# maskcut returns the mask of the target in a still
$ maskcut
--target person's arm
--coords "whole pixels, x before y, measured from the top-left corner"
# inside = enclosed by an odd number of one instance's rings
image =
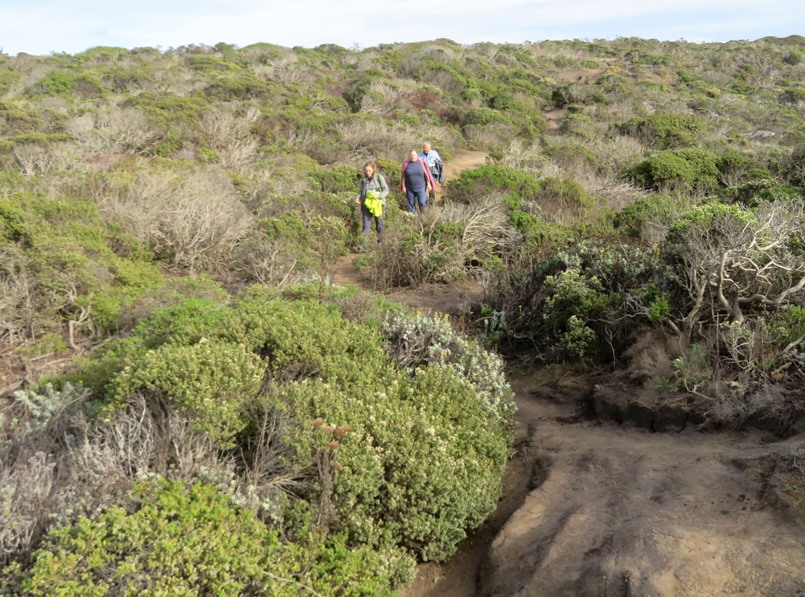
[[[403,165],[402,167],[401,176],[400,187],[402,192],[404,193],[406,192],[405,181],[405,172],[409,162],[406,160]]]
[[[435,182],[429,168],[428,168],[426,163],[422,160],[421,162],[425,173],[426,185],[428,192],[435,188]]]
[[[388,186],[382,174],[377,173],[380,189],[379,196],[385,205],[386,198],[389,192]]]
[[[361,179],[359,188],[359,192],[357,196],[356,195],[355,203],[360,206],[361,201],[365,196],[364,188],[365,182],[364,184],[364,179]]]

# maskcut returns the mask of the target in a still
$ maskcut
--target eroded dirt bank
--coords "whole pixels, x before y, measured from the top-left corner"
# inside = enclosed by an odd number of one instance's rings
[[[546,378],[546,372],[537,372],[514,381],[518,405],[518,448],[505,481],[500,507],[484,528],[467,541],[455,558],[444,564],[421,565],[418,578],[406,593],[406,597],[636,595],[646,596],[767,595],[805,595],[805,532],[800,517],[784,498],[780,468],[781,459],[805,445],[800,435],[781,442],[759,432],[704,433],[690,429],[680,432],[655,433],[626,424],[593,420],[580,415],[589,388],[582,377]]]

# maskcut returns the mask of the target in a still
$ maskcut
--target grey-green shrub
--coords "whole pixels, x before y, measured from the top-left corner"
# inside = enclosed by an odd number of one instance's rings
[[[473,386],[483,406],[491,416],[505,424],[512,424],[514,412],[513,393],[507,379],[503,360],[496,354],[481,346],[478,342],[460,334],[451,326],[449,314],[428,315],[418,312],[414,315],[407,313],[390,313],[381,324],[381,330],[388,348],[398,367],[412,374],[420,367],[435,364],[450,369]]]

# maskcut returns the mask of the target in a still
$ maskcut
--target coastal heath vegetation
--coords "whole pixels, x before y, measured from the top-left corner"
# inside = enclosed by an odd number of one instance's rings
[[[0,591],[8,595],[158,593],[394,595],[407,584],[418,561],[445,559],[494,510],[513,437],[514,407],[506,371],[559,362],[605,371],[632,388],[665,387],[670,402],[681,398],[708,426],[738,428],[760,419],[773,420],[783,436],[801,416],[800,388],[805,376],[805,294],[803,204],[805,167],[802,36],[708,44],[633,38],[463,45],[446,39],[368,48],[192,45],[169,49],[97,47],[75,55],[0,55],[0,509]],[[359,245],[360,233],[354,201],[362,164],[373,159],[389,183],[384,244],[356,259],[365,286],[379,292],[468,279],[482,284],[483,296],[458,316],[411,311],[331,282],[334,263]],[[485,152],[486,163],[450,179],[427,215],[409,218],[398,185],[403,157],[426,139],[449,164],[468,150]]]

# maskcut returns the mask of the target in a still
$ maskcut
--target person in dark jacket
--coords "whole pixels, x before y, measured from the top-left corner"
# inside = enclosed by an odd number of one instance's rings
[[[407,161],[403,163],[401,178],[401,190],[406,196],[408,212],[416,214],[417,212],[422,213],[427,209],[428,197],[435,186],[435,182],[424,160],[419,158],[415,149],[410,149]]]

